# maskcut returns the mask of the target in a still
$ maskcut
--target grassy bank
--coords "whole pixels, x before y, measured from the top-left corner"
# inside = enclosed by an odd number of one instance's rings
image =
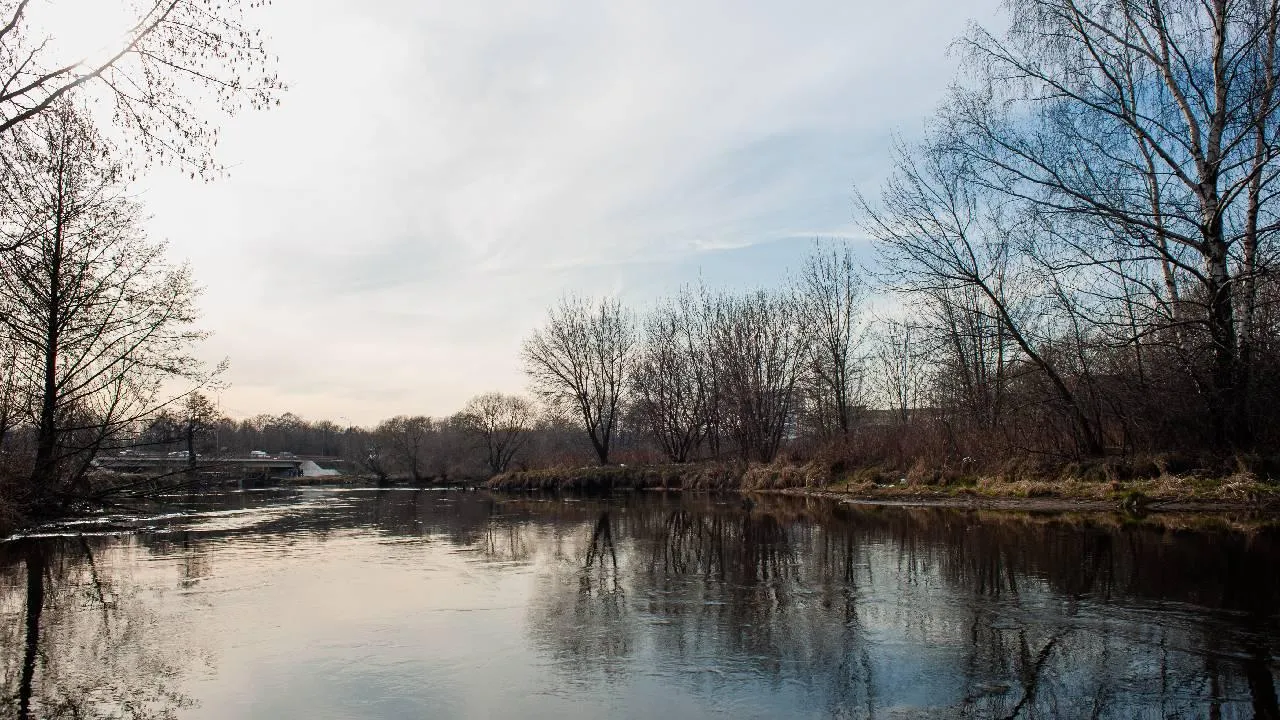
[[[682,465],[598,466],[509,472],[498,475],[488,481],[487,488],[514,491],[543,491],[606,492],[614,490],[736,490],[742,487],[743,467],[734,464],[716,463],[683,464]]]
[[[1003,507],[1045,507],[1092,505],[1136,510],[1150,508],[1206,509],[1224,507],[1280,510],[1280,484],[1269,474],[1261,474],[1241,465],[1193,468],[1177,472],[1158,459],[1130,460],[1110,459],[1087,463],[1066,463],[1055,466],[1023,464],[985,473],[918,467],[905,471],[876,467],[848,469],[842,462],[793,464],[702,463],[679,465],[610,466],[511,472],[496,476],[487,483],[490,490],[602,492],[617,490],[728,490],[829,496],[870,501],[915,502]]]

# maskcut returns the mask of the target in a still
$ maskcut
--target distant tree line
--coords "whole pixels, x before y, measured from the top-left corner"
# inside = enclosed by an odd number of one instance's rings
[[[261,415],[239,420],[220,415],[203,394],[194,392],[181,403],[135,425],[129,441],[119,446],[117,453],[181,453],[195,466],[215,465],[220,458],[247,456],[257,450],[274,456],[283,453],[342,463],[340,469],[349,474],[364,475],[383,481],[406,481],[422,484],[484,479],[510,469],[590,463],[590,450],[579,429],[571,423],[539,410],[534,403],[522,396],[491,392],[473,397],[459,412],[444,418],[402,415],[386,419],[371,427],[341,425],[330,420],[309,421],[295,414]]]

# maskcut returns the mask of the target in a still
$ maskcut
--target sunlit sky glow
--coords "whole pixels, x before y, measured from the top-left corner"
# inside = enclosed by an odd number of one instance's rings
[[[170,240],[174,258],[189,260],[204,291],[204,328],[215,332],[200,354],[232,361],[220,407],[234,417],[283,412],[366,424],[394,414],[448,415],[479,391],[524,389],[517,349],[561,292],[618,294],[639,308],[699,277],[716,287],[772,285],[798,264],[816,237],[844,237],[866,252],[852,212],[854,187],[874,193],[888,171],[891,138],[916,138],[956,73],[948,47],[969,21],[998,24],[996,2],[718,2],[466,2],[281,0],[251,15],[269,35],[289,89],[279,108],[226,120],[218,157],[231,174],[208,185],[160,168],[140,182],[154,235]]]

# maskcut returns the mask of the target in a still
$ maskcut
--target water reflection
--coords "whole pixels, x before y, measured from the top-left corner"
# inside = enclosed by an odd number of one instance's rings
[[[843,505],[811,499],[652,495],[587,500],[388,490],[364,493],[248,493],[199,498],[86,527],[50,528],[47,536],[0,542],[0,715],[7,717],[305,717],[338,704],[365,717],[416,715],[587,717],[608,715],[864,717],[1149,717],[1280,718],[1276,692],[1280,547],[1266,526],[1169,527],[1120,519]],[[235,677],[275,677],[249,692]],[[345,694],[301,691],[341,683]]]
[[[0,597],[0,613],[21,620],[0,625],[0,644],[8,651],[0,655],[4,693],[0,706],[7,718],[73,718],[94,717],[173,718],[193,701],[178,689],[174,679],[189,656],[178,659],[178,649],[153,633],[151,619],[132,591],[117,587],[109,576],[100,573],[92,543],[84,537],[13,541],[0,546],[0,572],[6,592]]]
[[[609,674],[628,653],[671,665],[671,679],[708,691],[718,686],[709,676],[746,672],[772,689],[795,686],[810,708],[832,716],[870,716],[893,707],[950,717],[1280,717],[1275,691],[1276,583],[1274,538],[1271,533],[1191,532],[929,509],[856,509],[840,505],[770,502],[754,509],[692,498],[672,508],[632,503],[620,513],[602,511],[583,544],[580,566],[560,564],[540,589],[530,625],[536,642],[565,659],[562,670],[575,676]],[[624,559],[601,566],[603,540]],[[562,576],[577,574],[576,586]]]

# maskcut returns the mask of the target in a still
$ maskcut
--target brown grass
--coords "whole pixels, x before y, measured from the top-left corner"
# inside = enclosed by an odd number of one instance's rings
[[[990,473],[966,472],[958,468],[934,467],[918,461],[905,471],[878,466],[850,467],[845,462],[817,459],[804,463],[745,464],[732,462],[567,468],[505,473],[487,482],[490,489],[596,492],[619,490],[736,490],[758,492],[820,493],[868,499],[922,499],[978,502],[994,500],[1030,501],[1055,500],[1113,506],[1133,511],[1168,505],[1280,508],[1280,486],[1238,465],[1235,472],[1216,474],[1200,466],[1175,475],[1166,469],[1184,466],[1175,459],[1159,458],[1140,461],[1110,459],[1055,465],[1038,460],[1009,461]]]

